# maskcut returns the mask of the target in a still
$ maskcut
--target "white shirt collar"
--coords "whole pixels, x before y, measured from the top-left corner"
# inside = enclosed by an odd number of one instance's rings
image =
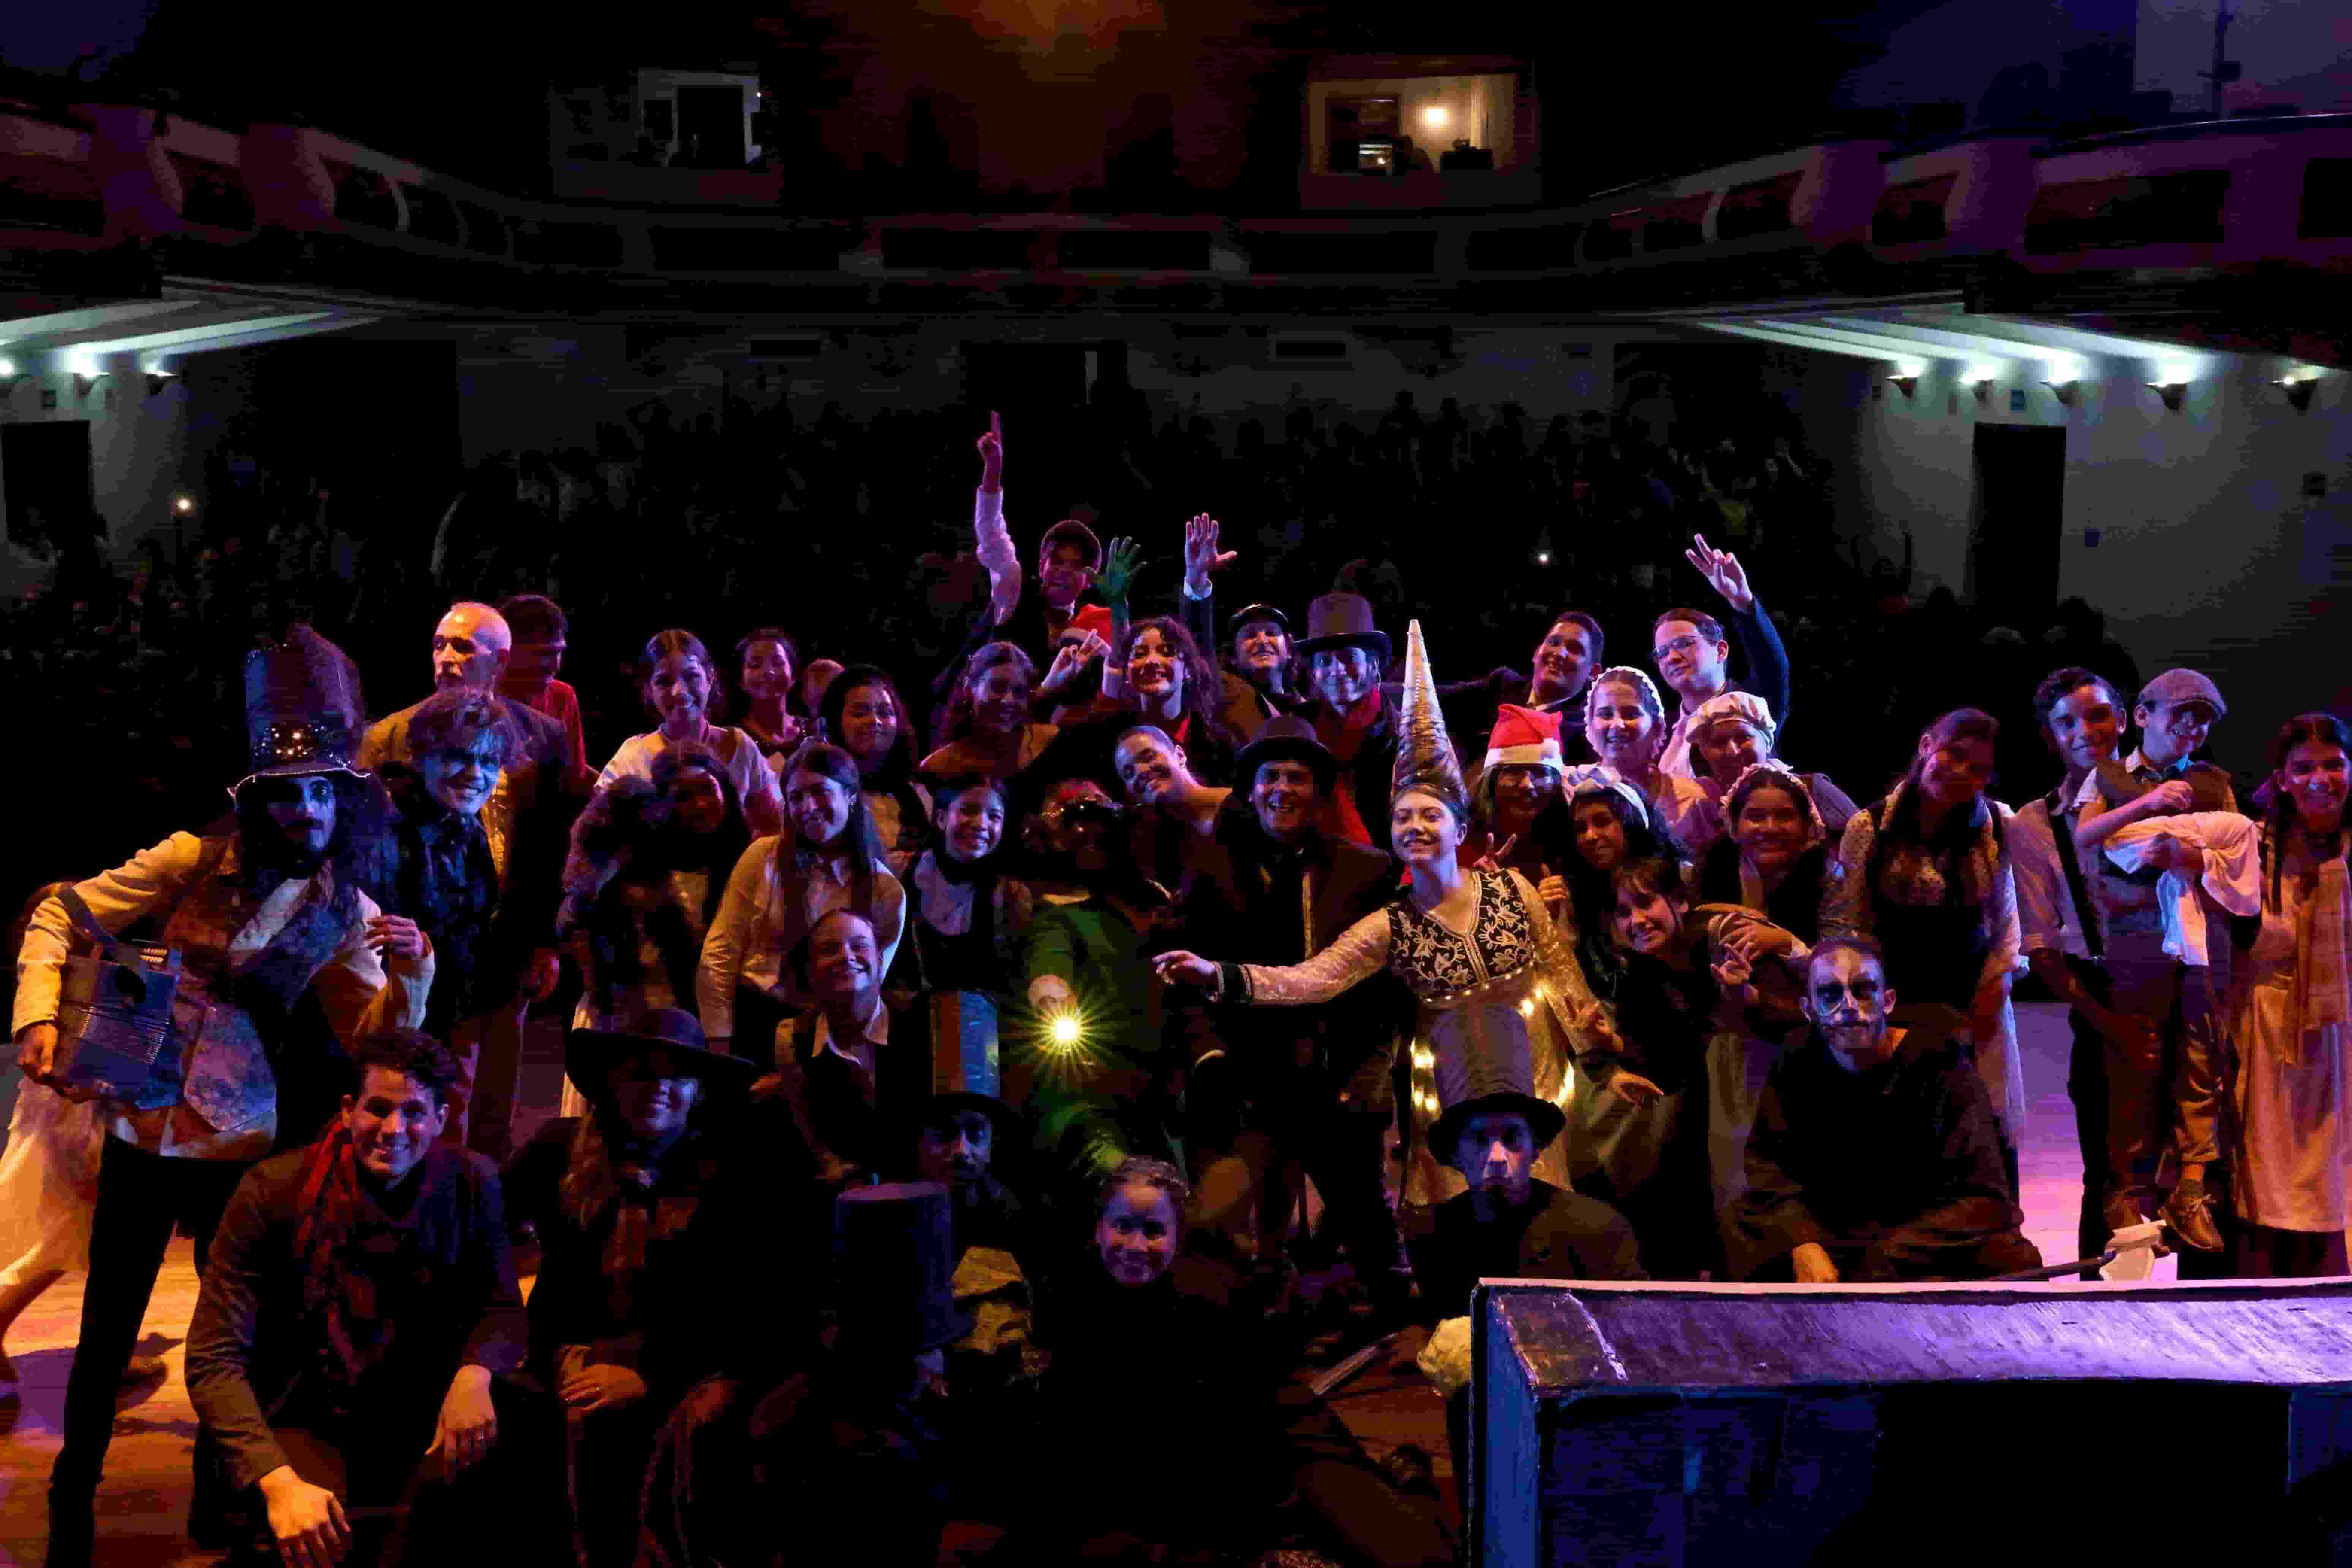
[[[821,1055],[830,1053],[846,1061],[860,1063],[861,1058],[850,1051],[845,1050],[835,1041],[830,1026],[829,1016],[820,1011],[815,1023],[813,1054]],[[887,1045],[888,1037],[889,1009],[887,1005],[877,1005],[873,1017],[863,1029],[863,1041],[873,1047]]]

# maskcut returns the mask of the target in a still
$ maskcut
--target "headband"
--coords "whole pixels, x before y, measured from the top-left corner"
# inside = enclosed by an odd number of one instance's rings
[[[1810,789],[1794,771],[1777,759],[1766,758],[1744,769],[1721,797],[1727,808],[1730,801],[1749,780],[1759,773],[1770,774],[1792,786],[1797,796],[1803,803],[1810,820],[1811,840],[1818,843],[1827,838],[1827,830]],[[1727,823],[1724,829],[1727,832],[1730,825]]]
[[[1564,770],[1563,795],[1572,804],[1580,795],[1612,793],[1631,807],[1635,818],[1646,828],[1653,827],[1649,807],[1631,783],[1611,765],[1595,763],[1576,765]]]
[[[1662,725],[1665,721],[1665,706],[1655,685],[1645,672],[1636,667],[1620,666],[1604,669],[1593,677],[1588,688],[1583,720],[1588,729],[1591,721],[1591,710],[1601,686],[1613,679],[1637,685],[1647,696],[1649,709]]]

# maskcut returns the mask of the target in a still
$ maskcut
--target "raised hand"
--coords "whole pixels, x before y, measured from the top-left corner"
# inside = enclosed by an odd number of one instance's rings
[[[976,446],[982,461],[982,489],[991,490],[1001,489],[1003,471],[1003,445],[1000,415],[996,412],[991,411],[989,431],[977,439]]]
[[[1695,547],[1685,552],[1686,561],[1705,576],[1735,611],[1744,613],[1752,607],[1755,598],[1743,568],[1731,552],[1713,550],[1701,535],[1694,533]]]
[[[1219,551],[1219,523],[1206,513],[1197,514],[1186,522],[1184,532],[1184,568],[1186,586],[1206,592],[1210,573],[1223,569],[1237,558],[1237,552]]]
[[[1088,631],[1081,641],[1062,643],[1052,665],[1037,689],[1042,694],[1056,691],[1077,676],[1089,663],[1108,654],[1108,645],[1097,632]]]
[[[1471,870],[1502,870],[1517,841],[1517,835],[1514,834],[1473,864]]]
[[[1132,538],[1121,537],[1113,540],[1107,548],[1103,565],[1097,576],[1097,584],[1106,599],[1114,605],[1125,603],[1140,559],[1140,547]]]

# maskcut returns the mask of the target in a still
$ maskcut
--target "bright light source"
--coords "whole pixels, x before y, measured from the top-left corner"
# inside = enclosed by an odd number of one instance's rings
[[[1448,123],[1449,113],[1445,106],[1433,104],[1424,108],[1422,112],[1423,124],[1430,129],[1441,129]]]
[[[142,374],[149,376],[159,377],[170,377],[177,374],[159,362],[150,363],[143,367]]]
[[[185,495],[182,495],[174,499],[173,509],[175,512],[184,515],[194,511],[195,504],[193,499]]]
[[[2190,384],[2196,380],[2198,367],[2195,363],[2184,361],[2168,360],[2160,363],[2153,384],[2165,385]]]
[[[1549,565],[1551,559],[1550,553],[1547,551],[1538,551],[1536,555],[1536,563],[1539,565]]]
[[[16,373],[15,363],[11,360],[0,357],[0,377],[14,376]]]
[[[1066,1048],[1076,1045],[1080,1032],[1078,1022],[1074,1014],[1064,1014],[1054,1020],[1050,1031],[1050,1038],[1056,1047]]]
[[[68,367],[70,374],[86,377],[94,377],[102,373],[96,357],[85,354],[73,356],[69,359]]]

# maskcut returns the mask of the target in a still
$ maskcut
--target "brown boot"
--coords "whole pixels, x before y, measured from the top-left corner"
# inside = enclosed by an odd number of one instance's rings
[[[2162,1205],[2161,1217],[2181,1245],[2200,1251],[2219,1252],[2224,1246],[2210,1197],[2200,1177],[2184,1177],[2178,1183]]]

